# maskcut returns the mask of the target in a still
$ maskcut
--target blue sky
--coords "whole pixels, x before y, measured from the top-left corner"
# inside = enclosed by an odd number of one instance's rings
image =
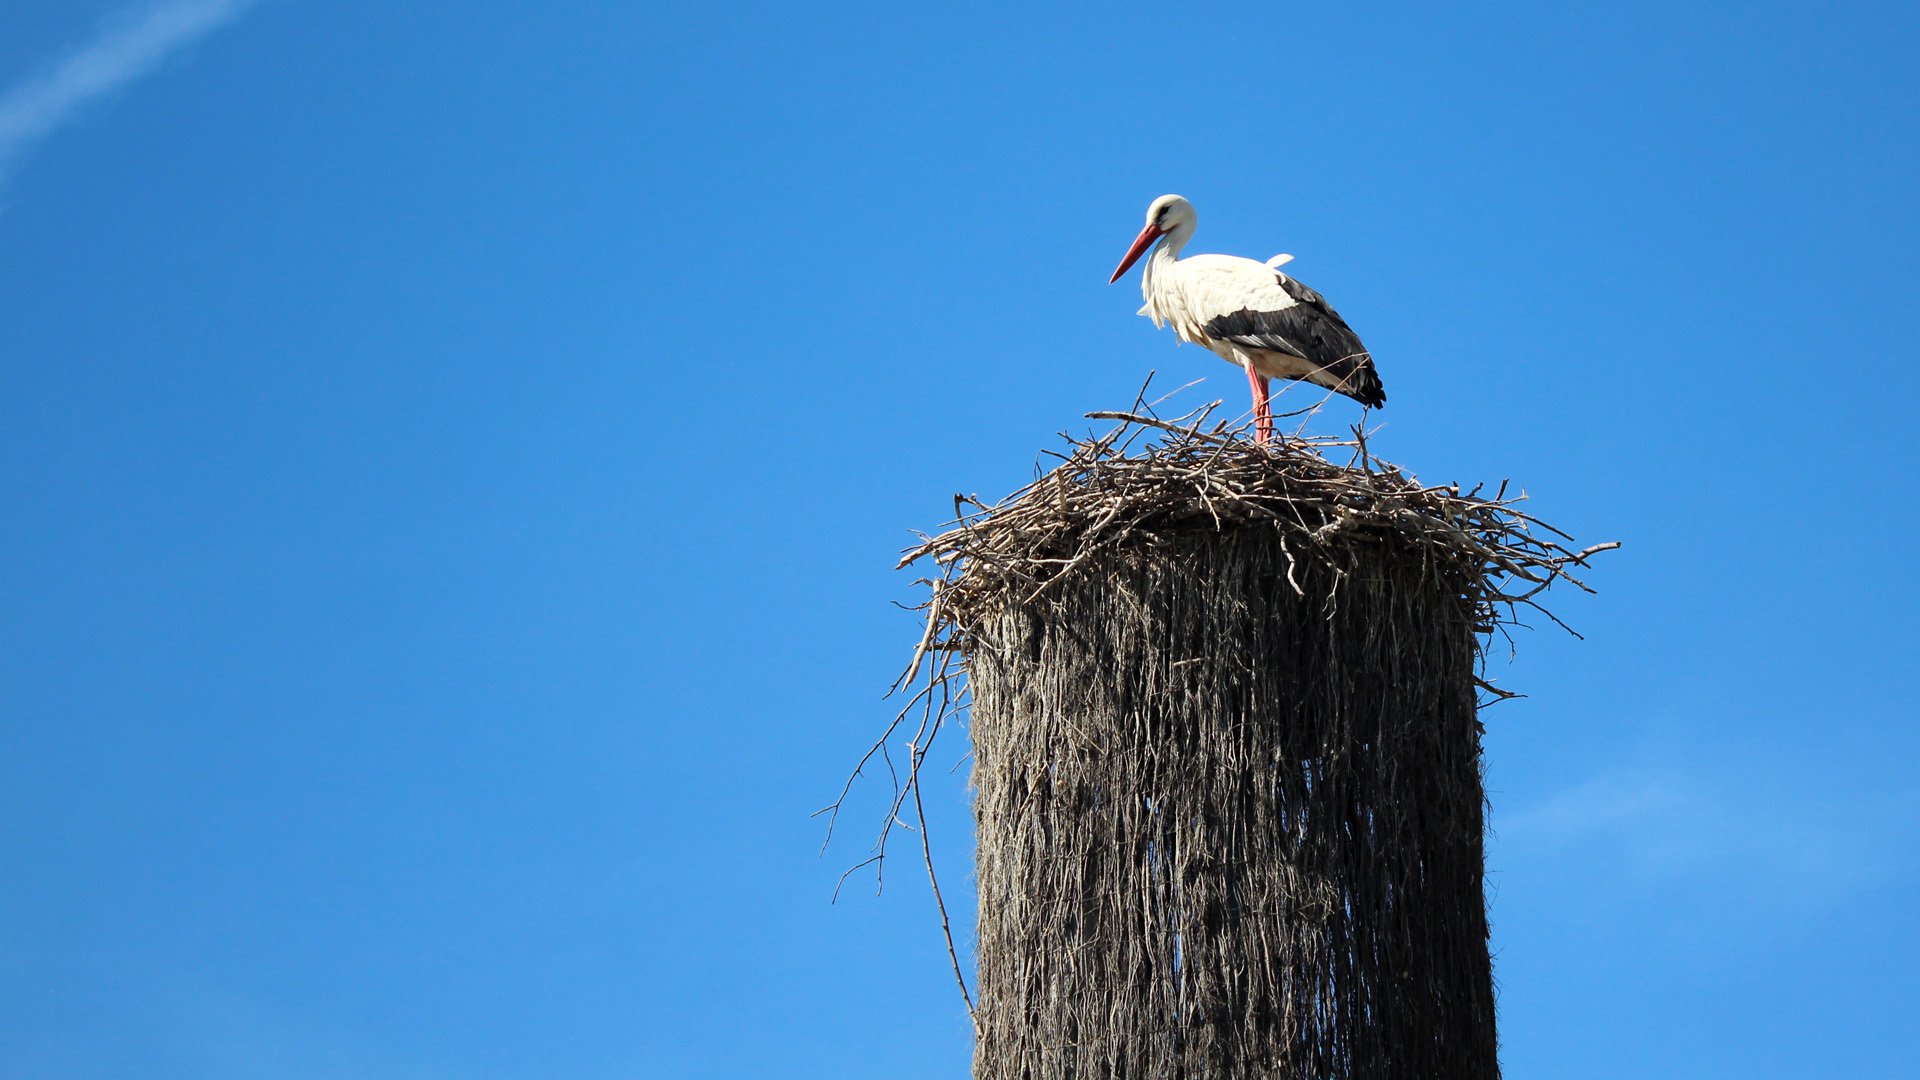
[[[1531,695],[1488,714],[1492,905],[1507,1075],[1519,1077],[1909,1076],[1920,940],[1915,928],[1914,479],[1919,17],[1903,5],[839,5],[831,16],[753,5],[28,0],[0,15],[0,845],[0,1075],[11,1077],[964,1077],[969,1038],[925,888],[907,863],[828,904],[838,872],[860,858],[874,791],[823,859],[818,808],[888,712],[879,699],[917,637],[895,552],[950,513],[953,491],[1004,494],[1084,411],[1125,405],[1147,371],[1244,408],[1241,376],[1135,317],[1136,283],[1104,284],[1152,196],[1178,190],[1199,207],[1195,252],[1288,253],[1373,347],[1391,397],[1374,448],[1432,481],[1514,478],[1542,515],[1585,539],[1626,541],[1559,610],[1588,637],[1528,633],[1500,680]],[[953,900],[968,905],[964,769],[928,789]]]

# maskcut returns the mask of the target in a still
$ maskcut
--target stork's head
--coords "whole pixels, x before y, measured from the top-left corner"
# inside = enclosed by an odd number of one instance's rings
[[[1139,258],[1154,241],[1167,234],[1180,230],[1189,235],[1196,220],[1194,208],[1188,200],[1178,194],[1167,194],[1155,199],[1147,210],[1145,226],[1110,279],[1110,283],[1117,281]]]

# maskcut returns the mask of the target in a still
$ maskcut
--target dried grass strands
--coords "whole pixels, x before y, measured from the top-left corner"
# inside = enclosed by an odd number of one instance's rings
[[[1181,543],[1109,552],[1037,603],[1011,602],[974,623],[966,655],[972,687],[980,907],[976,1077],[1496,1077],[1493,998],[1482,887],[1482,830],[1471,606],[1418,566],[1354,563],[1343,575],[1316,561],[1300,567],[1298,594],[1275,569],[1287,560],[1271,530],[1194,531]]]

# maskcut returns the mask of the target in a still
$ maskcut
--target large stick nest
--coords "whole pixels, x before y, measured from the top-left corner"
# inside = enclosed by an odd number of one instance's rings
[[[957,518],[952,527],[905,552],[900,567],[930,561],[939,574],[921,581],[928,586],[926,631],[902,684],[911,684],[928,652],[963,647],[971,624],[1012,600],[1032,601],[1075,574],[1102,553],[1130,545],[1154,547],[1171,535],[1197,529],[1219,532],[1250,525],[1273,528],[1289,561],[1289,581],[1298,593],[1297,561],[1317,559],[1338,572],[1351,564],[1354,548],[1386,544],[1401,552],[1417,552],[1431,572],[1457,583],[1488,635],[1517,620],[1521,608],[1532,609],[1564,627],[1536,598],[1557,582],[1593,592],[1575,573],[1592,555],[1620,546],[1609,542],[1575,550],[1572,537],[1519,509],[1527,494],[1509,494],[1506,481],[1484,496],[1484,485],[1463,492],[1457,484],[1423,485],[1393,464],[1371,456],[1360,428],[1349,438],[1280,435],[1262,447],[1224,421],[1208,425],[1209,408],[1175,421],[1132,412],[1095,412],[1088,417],[1121,421],[1103,436],[1073,438],[1058,465],[994,505],[956,495]],[[1134,449],[1146,433],[1158,431],[1165,436]],[[1344,451],[1350,460],[1340,465],[1332,457]]]

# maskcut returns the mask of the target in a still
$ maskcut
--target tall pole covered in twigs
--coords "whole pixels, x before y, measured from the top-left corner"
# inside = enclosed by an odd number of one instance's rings
[[[1498,1077],[1483,858],[1478,659],[1485,635],[1600,548],[1576,550],[1502,496],[1424,486],[1368,456],[1363,440],[1285,441],[1258,449],[1217,425],[1114,414],[1123,424],[1107,436],[1077,443],[1059,468],[910,553],[940,567],[915,668],[928,679],[916,756],[944,715],[971,710],[979,909],[974,1076],[983,1080],[1276,1077],[1477,1079]]]

